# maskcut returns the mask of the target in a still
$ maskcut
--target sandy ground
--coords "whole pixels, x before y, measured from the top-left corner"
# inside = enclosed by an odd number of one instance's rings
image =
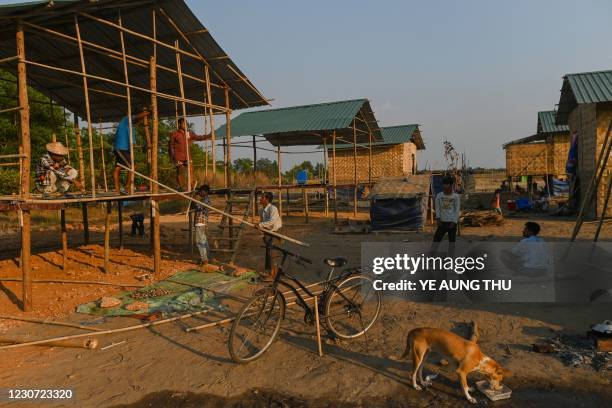
[[[352,341],[335,342],[326,338],[323,358],[318,358],[313,326],[305,326],[299,309],[292,309],[277,341],[261,359],[246,365],[237,365],[231,362],[226,344],[229,326],[222,326],[187,334],[183,328],[211,320],[203,317],[102,338],[102,346],[126,340],[112,349],[91,351],[79,349],[35,347],[1,351],[0,368],[0,387],[39,388],[72,388],[75,394],[74,400],[50,406],[153,406],[176,407],[225,406],[423,406],[463,406],[467,402],[461,396],[452,369],[438,365],[439,358],[431,356],[425,372],[440,372],[432,387],[419,393],[408,386],[412,363],[391,361],[388,357],[401,352],[407,331],[418,326],[442,327],[466,335],[466,322],[476,319],[481,329],[481,349],[515,374],[504,382],[514,390],[512,399],[494,405],[524,407],[572,406],[610,406],[612,399],[611,374],[598,372],[590,367],[569,368],[554,356],[530,352],[531,343],[560,331],[567,334],[584,334],[589,324],[611,318],[609,304],[589,305],[506,304],[461,306],[415,303],[391,298],[385,300],[381,318],[367,335]],[[151,271],[152,263],[146,242],[138,238],[126,238],[125,249],[112,251],[113,269],[108,275],[101,271],[101,248],[98,244],[76,247],[81,241],[81,233],[71,230],[70,269],[62,272],[60,251],[45,250],[33,257],[34,278],[50,278],[99,280],[128,284],[141,282],[134,277]],[[319,281],[327,270],[321,261],[326,256],[344,256],[357,266],[361,241],[431,240],[431,232],[398,234],[334,235],[328,220],[314,219],[306,225],[300,217],[285,219],[284,233],[310,243],[312,247],[299,250],[301,254],[317,261],[307,270],[295,270],[307,282]],[[37,285],[34,294],[35,312],[25,314],[19,311],[20,283],[5,282],[0,293],[0,310],[4,314],[46,317],[72,321],[91,321],[96,318],[73,313],[75,306],[122,289],[107,286],[55,284]],[[161,278],[194,266],[187,244],[185,216],[165,216],[163,220],[163,261]],[[502,227],[464,228],[461,240],[518,240],[525,219],[509,219]],[[0,330],[42,338],[80,332],[74,329],[1,321]],[[257,231],[247,231],[239,257],[241,266],[262,269],[260,241]],[[574,222],[545,217],[540,219],[543,237],[550,241],[567,239]],[[19,272],[14,253],[3,251],[7,255],[0,262],[0,277],[18,277]],[[35,243],[41,246],[56,245],[55,230],[34,235]],[[96,327],[121,327],[138,323],[134,318],[110,319]],[[601,239],[612,240],[612,228],[607,224]],[[593,225],[587,223],[582,234],[585,239],[592,234]],[[92,232],[92,242],[100,242],[101,232]],[[480,405],[492,405],[476,392]],[[469,378],[472,384],[479,376],[475,374]]]

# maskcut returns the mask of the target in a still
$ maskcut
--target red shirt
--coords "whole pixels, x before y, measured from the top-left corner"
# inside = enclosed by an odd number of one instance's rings
[[[169,141],[169,151],[170,157],[174,162],[183,161],[187,161],[187,144],[185,139],[185,135],[184,130],[180,129],[171,133]],[[199,136],[190,131],[188,131],[189,142],[190,144],[194,141],[202,141],[210,139],[210,135],[205,135]]]

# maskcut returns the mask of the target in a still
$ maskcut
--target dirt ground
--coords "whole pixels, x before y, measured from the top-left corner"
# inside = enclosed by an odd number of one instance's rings
[[[438,364],[439,358],[431,355],[424,371],[440,373],[432,388],[418,392],[408,386],[412,363],[392,361],[387,357],[401,353],[408,330],[421,326],[441,327],[465,335],[467,322],[476,320],[481,330],[480,348],[515,374],[504,381],[513,391],[512,399],[493,404],[508,407],[591,406],[610,406],[612,402],[611,374],[585,366],[569,368],[555,356],[531,352],[531,343],[557,333],[583,335],[590,324],[611,318],[609,304],[590,305],[498,304],[464,306],[416,303],[391,298],[384,301],[382,316],[367,335],[352,341],[336,342],[326,338],[323,358],[317,356],[314,328],[303,323],[303,313],[292,307],[278,340],[261,359],[246,365],[237,365],[230,361],[226,343],[229,327],[223,326],[187,333],[183,328],[211,320],[207,317],[198,317],[141,330],[101,338],[101,346],[124,342],[106,350],[32,347],[0,351],[0,388],[72,388],[75,399],[44,406],[215,407],[388,406],[425,407],[464,406],[468,402],[461,396],[453,370]],[[102,272],[101,230],[92,228],[91,245],[81,247],[82,234],[76,225],[70,232],[69,270],[61,271],[62,256],[58,246],[58,232],[50,229],[33,234],[33,242],[41,248],[32,259],[34,279],[54,278],[104,281],[123,284],[143,284],[136,277],[151,272],[152,264],[147,239],[126,237],[124,249],[112,248],[113,267],[109,275]],[[317,282],[327,271],[321,259],[328,256],[345,256],[353,266],[358,266],[361,241],[431,240],[430,227],[420,233],[352,235],[332,235],[329,219],[315,218],[307,225],[301,217],[285,219],[284,233],[312,244],[310,248],[301,248],[299,253],[316,261],[311,268],[294,271],[307,282]],[[73,313],[76,305],[119,291],[122,287],[63,284],[37,284],[34,289],[34,313],[20,312],[21,283],[4,281],[0,286],[0,310],[3,315],[42,317],[75,322],[92,322],[97,318]],[[173,215],[162,217],[162,272],[154,281],[195,266],[187,243],[186,216]],[[460,240],[518,240],[526,219],[509,219],[500,227],[464,228]],[[0,331],[44,338],[81,332],[77,329],[29,324],[0,320]],[[247,230],[239,256],[241,266],[259,269],[263,268],[261,239],[257,231]],[[541,217],[542,237],[550,241],[567,239],[573,226],[573,220]],[[0,277],[19,277],[18,260],[14,240],[4,235]],[[121,327],[139,323],[134,318],[105,319],[97,327]],[[607,223],[600,239],[612,240],[612,226]],[[593,234],[594,226],[586,223],[581,236],[586,239]],[[493,405],[476,391],[480,405]],[[469,378],[472,385],[479,376],[475,373]]]

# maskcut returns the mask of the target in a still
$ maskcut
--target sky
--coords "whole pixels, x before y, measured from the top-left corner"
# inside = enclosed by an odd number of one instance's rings
[[[527,1],[455,0],[409,1],[311,0],[306,2],[273,0],[224,2],[205,0],[187,2],[217,41],[264,95],[274,99],[272,107],[279,107],[364,97],[369,99],[381,126],[420,123],[427,149],[418,153],[419,169],[445,167],[442,143],[448,139],[460,153],[465,152],[470,166],[505,167],[505,156],[501,146],[504,142],[535,134],[538,111],[553,109],[558,102],[563,74],[612,68],[612,51],[610,47],[612,2],[606,0],[580,1]],[[283,168],[305,159],[322,161],[322,154],[288,155],[283,160]],[[238,149],[243,156],[252,154],[246,149]],[[311,150],[303,147],[295,147],[299,151]]]
[[[564,73],[612,69],[612,50],[608,44],[612,34],[612,2],[605,0],[540,0],[536,1],[450,0],[413,1],[311,0],[307,1],[255,0],[251,1],[187,0],[188,4],[224,50],[263,94],[273,99],[272,108],[357,98],[368,98],[381,126],[419,123],[427,149],[418,153],[418,169],[444,167],[443,140],[449,140],[459,153],[465,153],[470,166],[497,167],[506,166],[502,143],[536,133],[537,111],[553,109],[558,102]],[[283,158],[283,171],[304,160],[322,161],[322,153],[286,154]],[[234,148],[232,157],[252,157],[251,149]],[[314,147],[287,148],[293,152],[312,151]],[[276,158],[272,152],[258,152],[258,157]],[[0,4],[15,2],[0,0]]]

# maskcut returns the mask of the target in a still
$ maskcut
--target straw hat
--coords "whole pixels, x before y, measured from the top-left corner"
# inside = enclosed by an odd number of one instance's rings
[[[69,152],[68,148],[67,148],[60,142],[54,142],[46,144],[46,150],[51,153],[57,155],[66,156]]]

